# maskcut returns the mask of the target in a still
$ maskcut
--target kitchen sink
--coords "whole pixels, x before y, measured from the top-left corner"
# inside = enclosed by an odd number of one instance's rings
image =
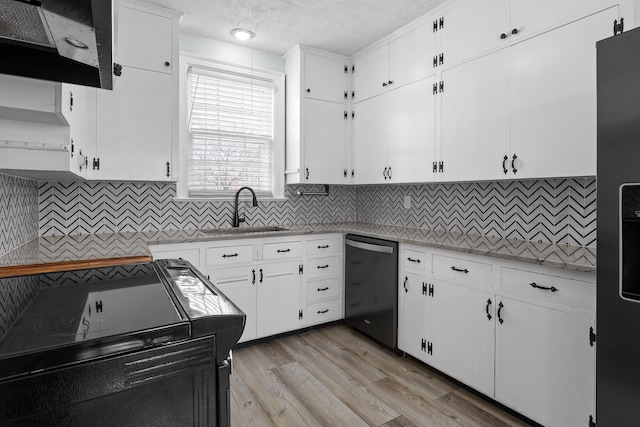
[[[283,227],[275,226],[265,226],[263,227],[253,227],[231,228],[210,229],[200,230],[203,232],[209,234],[235,234],[256,233],[275,232],[284,231],[288,231],[288,229]]]

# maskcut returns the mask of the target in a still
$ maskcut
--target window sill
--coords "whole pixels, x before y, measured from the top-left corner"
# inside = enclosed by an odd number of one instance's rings
[[[173,201],[180,203],[189,202],[198,202],[196,203],[205,202],[234,202],[235,198],[233,196],[229,197],[211,197],[207,198],[201,197],[197,197],[192,198],[186,197],[174,197]],[[271,202],[285,201],[289,200],[285,197],[257,197],[258,203],[265,202]],[[241,196],[238,201],[252,201],[251,197]]]

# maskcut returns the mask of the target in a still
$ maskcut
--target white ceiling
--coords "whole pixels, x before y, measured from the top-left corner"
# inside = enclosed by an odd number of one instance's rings
[[[351,55],[442,4],[446,0],[243,0],[144,0],[145,2],[184,12],[184,16],[181,23],[181,31],[191,33],[226,42],[242,44],[230,35],[231,30],[235,28],[247,29],[255,33],[256,37],[242,45],[281,55],[298,43],[345,55]]]

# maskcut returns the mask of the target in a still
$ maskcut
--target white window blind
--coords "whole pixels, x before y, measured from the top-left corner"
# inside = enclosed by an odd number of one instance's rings
[[[221,71],[200,69],[191,66],[188,73],[189,85],[189,109],[188,128],[190,136],[188,159],[188,191],[190,197],[222,196],[234,193],[242,186],[250,186],[258,193],[264,196],[273,196],[274,104],[275,83],[236,73]]]

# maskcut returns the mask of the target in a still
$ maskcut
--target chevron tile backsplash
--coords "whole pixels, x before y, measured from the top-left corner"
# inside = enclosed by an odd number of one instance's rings
[[[356,194],[357,220],[363,222],[458,232],[515,239],[594,247],[596,243],[596,185],[595,178],[562,179],[434,184],[381,186],[359,186]],[[405,196],[411,196],[411,209],[403,208]]]
[[[38,236],[38,186],[37,182],[29,180],[17,178],[5,175],[0,175],[0,255],[4,254],[12,250],[26,242]]]
[[[0,279],[0,341],[4,334],[24,309],[33,299],[39,289],[39,275],[31,275],[33,276],[12,277]]]
[[[165,183],[74,182],[70,183],[41,182],[39,188],[39,225],[40,235],[80,234],[189,229],[227,227],[231,225],[233,213],[233,201],[212,202],[174,201],[176,193],[175,184]],[[253,209],[248,202],[241,202],[240,210],[246,214],[248,224],[256,226],[356,221],[355,188],[343,186],[332,187],[329,196],[297,196],[295,191],[323,191],[323,186],[300,185],[286,187],[287,200],[269,201],[259,201],[259,206]]]

